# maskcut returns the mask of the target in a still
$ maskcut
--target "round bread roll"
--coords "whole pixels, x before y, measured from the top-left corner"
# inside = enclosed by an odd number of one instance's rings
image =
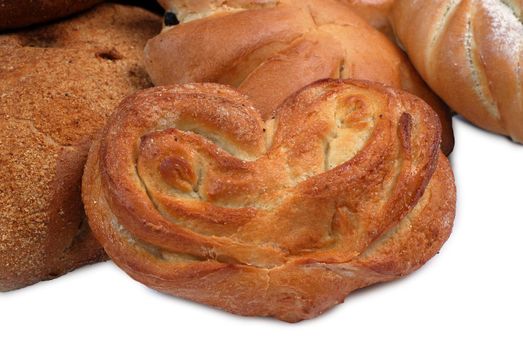
[[[394,8],[392,19],[396,34],[418,71],[433,89],[456,111],[475,124],[490,131],[509,136],[517,142],[523,142],[523,0],[427,0],[423,1],[409,0],[397,0]]]
[[[162,4],[168,11],[164,20],[166,25],[162,33],[149,41],[145,50],[145,60],[146,68],[155,85],[195,82],[213,82],[231,85],[249,96],[265,118],[287,97],[305,85],[324,78],[351,78],[374,81],[404,89],[421,97],[431,105],[440,116],[443,127],[443,150],[449,154],[453,146],[453,136],[450,118],[445,105],[429,90],[401,51],[381,33],[370,26],[345,5],[335,0],[306,0],[302,1],[282,0],[237,0],[233,1],[213,0],[190,1],[178,0],[163,0]]]
[[[102,1],[103,0],[0,0],[0,30],[23,27],[34,24],[43,23],[51,20],[60,18],[85,10]]]
[[[102,249],[89,232],[81,202],[80,185],[83,168],[92,138],[104,124],[106,119],[123,97],[137,90],[151,85],[142,64],[142,53],[146,40],[160,31],[160,17],[138,8],[107,4],[99,6],[79,17],[36,29],[0,36],[0,191],[0,291],[15,289],[46,279],[53,278],[85,264],[106,259]]]
[[[437,116],[427,104],[412,95],[377,83],[336,80],[327,80],[314,83],[290,97],[265,122],[246,96],[226,86],[214,84],[194,84],[159,87],[141,91],[123,101],[91,149],[84,175],[82,194],[91,229],[113,261],[135,279],[157,290],[243,315],[272,317],[291,322],[312,318],[339,303],[353,290],[409,274],[437,253],[450,234],[455,212],[455,186],[450,164],[440,150],[440,124]]]

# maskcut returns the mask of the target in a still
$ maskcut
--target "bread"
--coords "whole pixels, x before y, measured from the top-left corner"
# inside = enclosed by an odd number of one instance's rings
[[[389,16],[394,0],[339,0],[346,4],[357,14],[364,19],[371,25],[385,34],[390,38],[393,38],[393,32],[390,25]]]
[[[393,11],[393,22],[396,33],[418,71],[428,83],[451,107],[473,123],[492,132],[510,136],[513,140],[523,143],[523,0],[472,0],[452,1],[448,0],[426,1],[398,0]]]
[[[238,0],[234,1],[210,0],[192,1],[166,0],[160,2],[170,12],[174,11],[181,25],[166,27],[162,33],[149,41],[145,50],[145,60],[146,68],[155,85],[194,82],[213,82],[232,85],[249,96],[265,117],[288,96],[305,85],[324,78],[352,78],[376,81],[404,89],[425,99],[440,114],[443,127],[443,150],[449,154],[454,144],[451,123],[445,106],[426,86],[400,50],[381,34],[356,15],[346,6],[335,0],[306,0],[302,1],[286,0]]]
[[[144,8],[152,12],[160,15],[164,15],[164,11],[157,1],[153,0],[111,0],[112,3],[120,3],[120,4],[136,6]]]
[[[292,322],[314,317],[342,301],[352,290],[403,276],[417,269],[437,252],[450,234],[455,211],[455,192],[453,176],[448,161],[439,149],[440,127],[436,114],[422,101],[409,94],[376,83],[325,79],[292,95],[265,123],[248,98],[229,87],[212,84],[193,84],[158,87],[138,92],[122,102],[91,149],[84,175],[82,191],[84,203],[92,230],[114,262],[135,279],[157,290],[243,315],[269,316]]]
[[[29,25],[47,22],[51,20],[60,18],[85,10],[102,1],[103,0],[0,0],[0,30],[24,27]]]
[[[31,30],[0,36],[0,195],[0,291],[10,290],[55,277],[84,264],[106,259],[102,249],[89,232],[81,202],[80,187],[83,168],[92,138],[104,124],[106,119],[122,98],[138,89],[151,86],[142,64],[142,51],[147,39],[160,31],[158,17],[138,8],[107,4],[101,5],[79,17]]]

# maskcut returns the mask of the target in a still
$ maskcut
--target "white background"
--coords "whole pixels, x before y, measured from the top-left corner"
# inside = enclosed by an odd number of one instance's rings
[[[459,120],[455,120],[456,148],[452,156],[458,188],[458,212],[453,234],[440,253],[419,271],[399,281],[372,287],[349,296],[345,303],[316,319],[295,324],[266,319],[240,317],[154,292],[134,281],[109,262],[83,268],[60,278],[13,292],[0,294],[0,349],[163,349],[181,349],[186,350],[210,348],[247,349],[445,349],[523,349],[523,146],[518,146],[501,137],[489,134]]]

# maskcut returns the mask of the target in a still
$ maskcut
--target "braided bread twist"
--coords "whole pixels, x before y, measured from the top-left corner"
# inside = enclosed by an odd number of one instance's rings
[[[509,136],[515,141],[523,143],[523,0],[432,0],[428,1],[398,0],[394,6],[392,20],[396,34],[419,72],[431,87],[454,109],[476,125],[493,132]]]
[[[153,88],[138,93],[124,100],[91,150],[83,182],[83,199],[92,230],[114,262],[134,278],[155,289],[244,315],[266,315],[293,322],[313,317],[343,300],[350,291],[375,283],[392,280],[417,269],[438,251],[450,233],[455,210],[455,191],[453,177],[447,159],[439,151],[440,127],[436,115],[423,101],[406,93],[374,83],[336,80],[318,82],[298,92],[277,109],[269,121],[265,123],[247,98],[230,88],[213,84],[193,84]]]

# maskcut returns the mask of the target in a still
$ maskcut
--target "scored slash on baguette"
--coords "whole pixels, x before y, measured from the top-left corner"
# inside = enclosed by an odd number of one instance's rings
[[[392,21],[397,37],[404,47],[417,70],[434,91],[457,112],[473,123],[484,129],[511,137],[515,141],[523,143],[523,0],[428,0],[424,1],[406,0],[397,0],[392,13]]]

